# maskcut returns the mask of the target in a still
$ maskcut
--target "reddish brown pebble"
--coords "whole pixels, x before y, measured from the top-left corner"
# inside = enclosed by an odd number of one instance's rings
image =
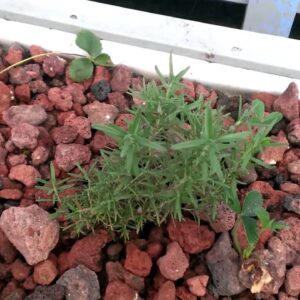
[[[31,271],[31,267],[19,259],[16,259],[12,264],[10,268],[12,274],[14,278],[18,281],[23,281],[29,276]]]
[[[53,261],[48,259],[48,260],[43,261],[34,266],[33,278],[35,282],[36,283],[42,285],[49,285],[56,277],[58,273],[58,271],[55,264],[54,265]]]

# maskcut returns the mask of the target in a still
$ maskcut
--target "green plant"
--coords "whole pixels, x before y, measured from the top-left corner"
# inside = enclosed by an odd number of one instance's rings
[[[99,38],[92,32],[87,30],[81,30],[76,37],[76,45],[80,48],[86,51],[90,55],[87,57],[83,57],[75,59],[71,62],[69,72],[70,76],[73,80],[77,82],[81,82],[88,79],[92,77],[94,69],[94,65],[102,65],[107,66],[111,65],[110,61],[110,57],[108,54],[102,53],[102,45]]]
[[[287,225],[279,221],[280,222],[270,219],[269,213],[263,207],[263,199],[261,194],[255,191],[250,191],[245,197],[241,212],[238,217],[233,230],[232,231],[233,240],[236,248],[240,254],[244,258],[248,258],[252,253],[258,241],[260,234],[267,229],[271,229],[272,231],[276,231],[287,227]],[[241,225],[244,226],[245,231],[248,243],[248,245],[245,249],[241,250],[237,236],[237,231]],[[259,220],[260,225],[261,226],[257,225]]]
[[[131,94],[145,101],[145,105],[132,108],[133,120],[128,122],[128,131],[124,130],[115,125],[93,125],[94,129],[100,130],[115,139],[119,147],[111,151],[101,151],[102,158],[100,167],[95,166],[88,171],[81,168],[82,175],[71,174],[72,182],[81,191],[73,195],[61,199],[53,192],[53,200],[60,203],[55,215],[64,214],[72,228],[79,233],[88,231],[101,224],[111,231],[118,231],[126,239],[130,230],[141,231],[146,221],[160,225],[169,217],[182,220],[185,214],[193,214],[197,219],[199,210],[209,213],[213,220],[216,216],[216,206],[221,200],[238,214],[243,213],[237,194],[237,186],[240,182],[239,175],[250,167],[265,164],[254,156],[265,147],[274,145],[267,136],[271,129],[282,117],[280,113],[271,113],[265,117],[263,103],[255,100],[250,107],[243,109],[241,104],[237,121],[229,127],[224,126],[224,121],[229,116],[222,114],[222,108],[212,109],[201,97],[191,103],[185,102],[185,93],[177,93],[183,87],[180,82],[187,69],[175,75],[173,71],[172,61],[170,59],[170,74],[166,79],[156,67],[161,84],[152,81],[144,85],[140,92],[131,91]],[[238,132],[241,125],[245,126],[245,131]]]

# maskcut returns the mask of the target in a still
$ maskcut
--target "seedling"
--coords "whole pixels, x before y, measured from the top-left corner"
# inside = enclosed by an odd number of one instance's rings
[[[191,103],[186,103],[184,94],[178,94],[178,90],[182,90],[181,80],[188,69],[174,75],[172,62],[170,59],[170,75],[166,78],[156,69],[161,85],[153,81],[145,84],[140,92],[131,91],[131,94],[143,100],[145,105],[131,108],[134,119],[128,122],[128,131],[124,130],[115,125],[103,125],[97,124],[92,127],[112,137],[118,144],[118,149],[102,151],[101,169],[96,167],[87,172],[82,168],[82,175],[74,174],[72,182],[80,191],[61,200],[51,188],[54,200],[60,202],[56,215],[63,214],[67,219],[71,227],[78,233],[86,233],[99,224],[111,231],[119,232],[126,240],[129,236],[129,230],[141,231],[145,223],[150,222],[160,225],[170,217],[182,221],[186,213],[198,217],[199,211],[206,211],[214,220],[218,202],[223,201],[238,214],[239,221],[246,224],[246,232],[253,250],[258,234],[250,209],[250,195],[242,208],[237,195],[237,189],[239,174],[251,167],[265,164],[255,157],[264,147],[275,145],[267,136],[273,127],[282,117],[280,113],[271,113],[267,116],[264,115],[264,103],[255,100],[249,108],[240,110],[236,123],[228,128],[224,127],[225,116],[221,108],[213,109],[200,98]],[[278,224],[271,220],[265,211],[256,209],[254,215],[262,220],[265,227],[280,228]],[[240,125],[245,125],[247,129],[241,133],[237,130]],[[257,133],[253,135],[253,125]],[[243,255],[249,255],[249,251]]]
[[[100,40],[93,32],[86,30],[81,30],[76,37],[76,45],[87,52],[90,55],[87,57],[83,57],[77,58],[72,61],[70,65],[70,71],[69,69],[71,79],[77,82],[81,82],[88,79],[92,77],[94,70],[94,65],[112,66],[109,54],[102,53],[102,46]],[[4,73],[8,71],[13,68],[28,62],[34,59],[49,56],[51,55],[66,54],[61,52],[48,52],[46,53],[38,54],[24,59],[14,64],[9,66],[1,71],[0,70],[0,74]]]
[[[111,66],[110,56],[108,54],[102,53],[102,45],[99,38],[92,32],[85,30],[81,30],[76,37],[76,45],[80,48],[86,51],[90,55],[87,57],[83,57],[75,59],[71,62],[69,72],[71,79],[77,82],[81,82],[88,79],[92,77],[94,69],[94,65],[98,65]]]
[[[235,226],[232,232],[233,238],[234,243],[236,248],[242,257],[246,259],[250,256],[255,248],[259,238],[260,234],[264,231],[268,229],[275,231],[282,229],[287,228],[287,225],[282,222],[279,222],[273,219],[270,219],[270,216],[266,209],[263,208],[263,199],[261,194],[255,191],[251,191],[245,197],[241,212],[238,216]],[[248,246],[242,250],[239,244],[237,236],[237,231],[240,226],[244,226],[245,231],[248,243]],[[258,226],[258,220],[259,222],[261,226]]]

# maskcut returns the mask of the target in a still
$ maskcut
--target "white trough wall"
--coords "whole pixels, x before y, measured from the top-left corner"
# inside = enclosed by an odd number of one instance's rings
[[[81,28],[92,30],[105,40],[128,44],[145,48],[167,52],[171,51],[175,54],[222,64],[283,76],[300,79],[300,42],[296,40],[234,29],[154,14],[89,1],[61,0],[0,0],[0,17],[10,20],[48,27],[74,33]]]
[[[209,86],[231,92],[238,93],[242,93],[262,91],[279,94],[284,91],[288,84],[293,80],[300,88],[300,80],[254,71],[209,62],[179,55],[173,55],[174,70],[178,72],[188,66],[191,66],[185,77],[185,78],[197,81]],[[0,43],[8,45],[13,42],[18,42],[26,46],[36,44],[41,46],[48,50],[77,54],[84,54],[75,44],[75,34],[60,31],[52,29],[0,19]],[[156,64],[159,67],[163,74],[168,75],[168,70],[169,54],[165,52],[157,51],[109,41],[102,41],[104,51],[110,54],[115,64],[126,64],[135,71],[149,77],[155,76],[154,68]]]

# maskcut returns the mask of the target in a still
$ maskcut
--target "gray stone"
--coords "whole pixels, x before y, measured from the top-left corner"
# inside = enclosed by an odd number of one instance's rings
[[[296,195],[289,195],[283,198],[282,203],[283,207],[289,211],[292,211],[298,214],[300,214],[300,195],[298,194]]]
[[[96,300],[100,299],[100,288],[96,273],[93,271],[82,265],[80,265],[75,268],[70,269],[61,276],[57,282],[57,284],[64,286],[66,289],[66,300]]]
[[[239,256],[235,250],[232,247],[230,239],[228,232],[224,232],[219,238],[216,242],[211,250],[207,253],[206,258],[207,265],[209,269],[212,276],[213,285],[214,285],[216,293],[221,296],[230,296],[235,295],[240,293],[246,289],[240,282],[238,276],[241,264]]]

